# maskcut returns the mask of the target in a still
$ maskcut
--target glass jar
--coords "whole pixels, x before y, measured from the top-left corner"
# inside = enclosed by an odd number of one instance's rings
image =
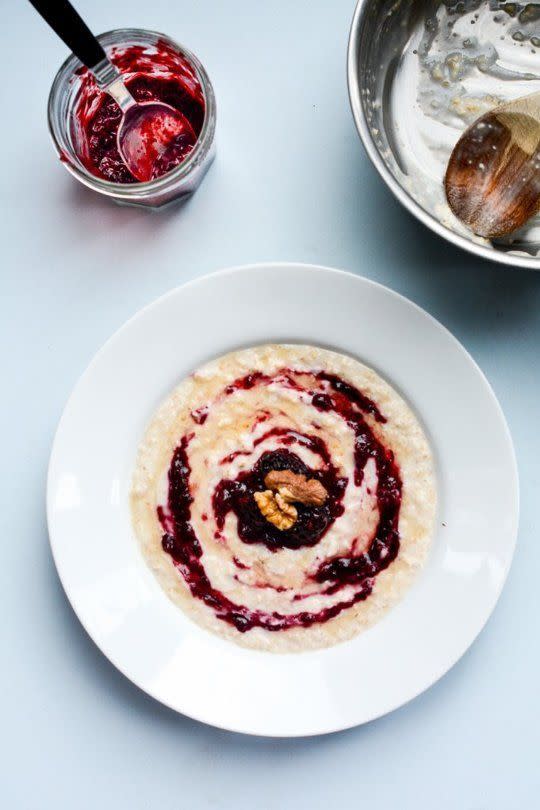
[[[113,48],[127,48],[133,46],[156,48],[159,43],[164,43],[185,59],[193,69],[202,89],[205,105],[203,122],[196,144],[185,160],[165,175],[147,182],[122,183],[111,182],[92,173],[83,161],[76,143],[74,123],[75,115],[81,92],[81,63],[72,53],[61,67],[56,76],[51,89],[48,105],[48,118],[49,128],[55,148],[63,164],[74,177],[88,187],[113,199],[118,203],[156,208],[193,193],[198,187],[212,161],[215,151],[214,139],[216,120],[216,107],[213,89],[204,67],[190,51],[164,35],[143,29],[118,29],[100,35],[98,38],[109,56]]]

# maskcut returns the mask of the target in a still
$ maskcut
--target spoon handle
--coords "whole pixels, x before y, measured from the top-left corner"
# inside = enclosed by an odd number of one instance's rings
[[[104,49],[68,0],[30,0],[31,4],[84,65],[91,69],[107,58]]]

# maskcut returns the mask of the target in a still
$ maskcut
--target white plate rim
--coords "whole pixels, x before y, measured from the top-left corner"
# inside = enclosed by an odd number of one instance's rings
[[[480,635],[493,613],[506,583],[513,562],[519,529],[520,499],[519,474],[515,449],[510,430],[503,410],[488,379],[474,358],[453,334],[439,321],[426,310],[400,293],[379,282],[351,271],[304,262],[267,261],[252,263],[245,263],[211,272],[178,285],[140,308],[119,327],[112,334],[94,354],[84,370],[77,379],[65,404],[52,441],[46,481],[46,512],[49,540],[54,564],[67,599],[84,630],[99,650],[121,674],[142,691],[178,714],[219,729],[247,735],[280,739],[300,737],[310,737],[335,733],[369,723],[395,711],[411,702],[433,686],[457,664]],[[470,640],[456,656],[436,674],[427,685],[422,685],[404,700],[400,700],[383,711],[372,713],[360,722],[356,720],[348,724],[339,723],[296,733],[268,733],[240,726],[224,725],[198,713],[179,708],[141,683],[131,675],[101,641],[95,638],[77,607],[68,583],[62,573],[62,567],[55,549],[53,523],[52,487],[57,448],[67,413],[80,385],[91,373],[111,345],[140,317],[186,289],[206,284],[215,278],[251,271],[255,272],[276,269],[298,269],[316,273],[344,276],[379,289],[426,319],[449,340],[476,372],[498,415],[512,462],[511,476],[513,485],[512,498],[515,505],[509,547],[509,559],[502,579],[483,620]]]

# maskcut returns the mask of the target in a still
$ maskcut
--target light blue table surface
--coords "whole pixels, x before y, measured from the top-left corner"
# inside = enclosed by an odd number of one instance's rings
[[[79,0],[78,7],[97,32],[126,24],[165,31],[198,53],[213,79],[219,107],[218,157],[197,194],[183,207],[156,214],[117,207],[77,185],[55,158],[46,130],[45,105],[52,77],[67,52],[27,3],[2,0],[3,42],[1,51],[2,101],[1,316],[0,323],[2,444],[0,618],[3,658],[1,668],[0,804],[7,810],[77,810],[219,808],[246,810],[360,808],[383,810],[505,810],[538,806],[540,653],[538,624],[540,436],[540,276],[485,263],[442,242],[405,213],[379,180],[361,148],[348,105],[344,62],[353,1],[172,0]],[[514,564],[496,611],[474,646],[444,679],[405,708],[367,726],[326,737],[295,741],[263,740],[217,731],[177,715],[153,701],[120,675],[89,640],[65,599],[54,568],[48,544],[44,500],[47,463],[54,431],[70,389],[102,342],[140,307],[182,282],[223,267],[264,260],[304,261],[344,268],[384,283],[426,308],[461,340],[489,377],[508,419],[518,455],[522,496],[521,528]],[[448,397],[467,397],[449,382]]]

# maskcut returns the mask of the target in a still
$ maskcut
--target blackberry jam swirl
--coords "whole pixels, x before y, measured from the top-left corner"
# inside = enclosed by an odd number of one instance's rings
[[[229,355],[204,368],[180,385],[158,412],[141,447],[132,496],[134,524],[146,557],[170,596],[205,627],[242,643],[269,649],[301,649],[329,645],[359,632],[400,597],[426,556],[433,517],[435,496],[431,454],[419,424],[401,398],[374,372],[349,358],[312,347],[268,346]],[[283,479],[286,485],[275,492],[268,486]]]

